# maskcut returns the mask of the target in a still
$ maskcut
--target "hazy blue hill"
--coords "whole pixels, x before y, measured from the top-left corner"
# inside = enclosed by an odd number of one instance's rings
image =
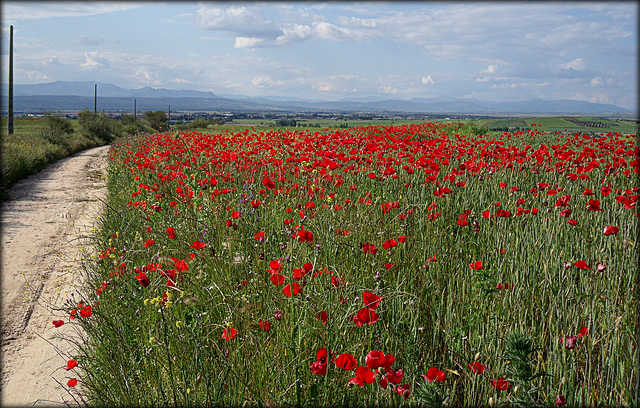
[[[50,83],[23,85],[14,85],[14,96],[29,96],[44,95],[65,96],[69,95],[93,97],[96,83],[98,97],[164,97],[187,98],[214,98],[218,97],[214,93],[190,90],[171,90],[160,88],[143,87],[136,89],[126,89],[112,84],[91,82],[87,81],[78,82],[64,81],[56,81]],[[8,93],[6,84],[3,84],[2,89],[3,96]]]
[[[345,98],[337,101],[307,100],[293,97],[277,96],[259,96],[251,97],[242,95],[221,97],[211,92],[192,90],[172,90],[161,88],[144,87],[136,89],[126,89],[112,84],[97,83],[98,109],[108,111],[132,111],[135,98],[138,111],[151,110],[166,110],[170,104],[172,110],[227,111],[320,111],[408,113],[465,114],[606,114],[634,113],[630,110],[609,104],[602,104],[573,100],[543,100],[539,99],[503,102],[456,98],[414,98],[409,100],[389,99],[379,96]],[[49,83],[26,85],[14,85],[14,111],[70,110],[82,109],[86,107],[93,108],[94,82],[57,81]],[[6,100],[7,84],[2,84],[2,99]]]

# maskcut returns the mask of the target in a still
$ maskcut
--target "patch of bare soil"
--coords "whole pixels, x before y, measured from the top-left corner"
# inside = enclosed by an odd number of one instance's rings
[[[0,407],[50,406],[59,407],[81,405],[80,384],[74,388],[66,386],[69,379],[76,377],[76,369],[65,371],[67,361],[73,357],[75,347],[71,338],[81,342],[82,335],[62,309],[66,299],[78,299],[77,291],[82,283],[82,260],[91,249],[89,239],[106,197],[106,170],[109,146],[104,146],[83,151],[49,166],[45,170],[14,185],[9,192],[10,200],[3,204],[1,214],[2,278],[1,282],[2,322],[2,374]],[[53,320],[64,320],[65,324],[57,329],[53,324]]]

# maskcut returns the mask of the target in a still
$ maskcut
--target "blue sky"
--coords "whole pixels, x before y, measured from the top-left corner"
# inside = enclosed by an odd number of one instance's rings
[[[2,1],[2,82],[6,82],[9,25],[14,25],[14,83],[23,84],[76,80],[110,83],[126,88],[150,87],[209,91],[225,95],[272,95],[329,100],[368,97],[399,99],[444,97],[507,101],[531,99],[570,99],[613,104],[637,111],[638,2],[289,2],[31,2]]]

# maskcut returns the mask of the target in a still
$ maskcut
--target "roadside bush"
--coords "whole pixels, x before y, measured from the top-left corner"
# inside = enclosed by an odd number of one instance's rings
[[[120,123],[108,117],[105,113],[97,114],[86,109],[78,114],[79,120],[81,127],[81,131],[83,135],[100,143],[110,143],[122,134],[122,127]]]
[[[216,118],[212,119],[199,118],[187,123],[177,126],[178,131],[179,130],[204,129],[205,129],[211,125],[218,125],[222,124],[222,121]]]
[[[167,115],[164,111],[144,111],[144,117],[150,127],[159,132],[164,132],[162,131],[168,130],[169,126]]]
[[[60,145],[69,151],[69,137],[74,131],[70,119],[63,117],[60,113],[54,114],[48,111],[44,113],[45,125],[41,132],[41,136],[47,141],[53,144]]]
[[[133,135],[146,132],[153,132],[153,129],[145,124],[145,121],[141,120],[137,120],[133,115],[123,114],[122,113],[120,122],[124,133],[129,135]]]

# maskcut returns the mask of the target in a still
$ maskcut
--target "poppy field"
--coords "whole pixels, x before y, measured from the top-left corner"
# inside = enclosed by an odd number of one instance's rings
[[[542,132],[533,123],[530,130],[479,136],[465,133],[461,123],[423,123],[409,125],[261,132],[253,128],[215,133],[166,133],[126,137],[112,143],[108,181],[109,199],[97,226],[95,259],[87,268],[84,295],[70,300],[68,314],[53,324],[78,324],[84,338],[70,367],[68,389],[80,388],[92,404],[108,406],[312,406],[323,405],[378,406],[526,406],[638,405],[638,175],[640,168],[637,135]]]

